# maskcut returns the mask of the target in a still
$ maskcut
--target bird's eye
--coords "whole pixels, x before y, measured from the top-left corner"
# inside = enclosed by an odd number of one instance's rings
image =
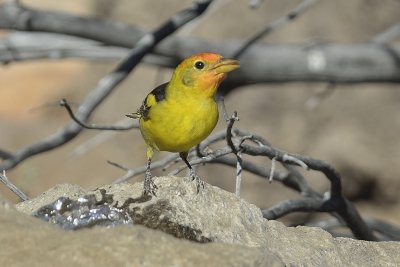
[[[196,69],[200,70],[203,69],[205,65],[204,62],[200,61],[195,62],[195,65],[194,65]]]

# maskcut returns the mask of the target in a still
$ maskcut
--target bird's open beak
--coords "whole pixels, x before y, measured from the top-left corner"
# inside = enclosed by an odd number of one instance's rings
[[[221,59],[212,69],[216,71],[218,74],[223,73],[227,73],[232,71],[240,67],[240,65],[238,60],[230,59]]]

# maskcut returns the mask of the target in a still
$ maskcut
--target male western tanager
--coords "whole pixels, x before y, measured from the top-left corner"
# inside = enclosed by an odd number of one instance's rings
[[[160,85],[148,94],[140,108],[134,113],[126,116],[133,118],[139,118],[140,130],[143,137],[147,145],[147,157],[148,161],[144,184],[144,194],[155,194],[155,189],[157,188],[152,179],[150,171],[151,161],[154,150],[174,152],[179,152],[182,159],[190,170],[190,175],[192,179],[197,181],[197,191],[203,183],[192,168],[187,159],[188,153],[190,149],[198,144],[208,136],[214,128],[218,120],[218,108],[214,98],[217,89],[219,85],[229,72],[239,68],[239,63],[237,60],[225,59],[220,55],[212,53],[202,53],[193,55],[185,59],[178,65],[173,74],[170,82]]]

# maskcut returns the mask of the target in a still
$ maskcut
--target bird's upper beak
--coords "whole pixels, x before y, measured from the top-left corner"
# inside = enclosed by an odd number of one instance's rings
[[[222,59],[217,63],[216,63],[212,69],[216,71],[218,74],[223,73],[227,73],[232,71],[240,67],[239,61],[238,60],[230,59]]]

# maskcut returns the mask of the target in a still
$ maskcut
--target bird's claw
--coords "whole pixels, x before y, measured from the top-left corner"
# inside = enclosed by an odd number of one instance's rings
[[[143,195],[151,195],[156,196],[155,190],[158,188],[156,184],[154,182],[151,176],[146,174],[144,182],[144,186]]]
[[[195,179],[197,186],[197,193],[201,192],[200,191],[200,188],[203,189],[205,188],[206,183],[197,175],[193,169],[191,169],[190,172],[190,177],[193,182]]]

